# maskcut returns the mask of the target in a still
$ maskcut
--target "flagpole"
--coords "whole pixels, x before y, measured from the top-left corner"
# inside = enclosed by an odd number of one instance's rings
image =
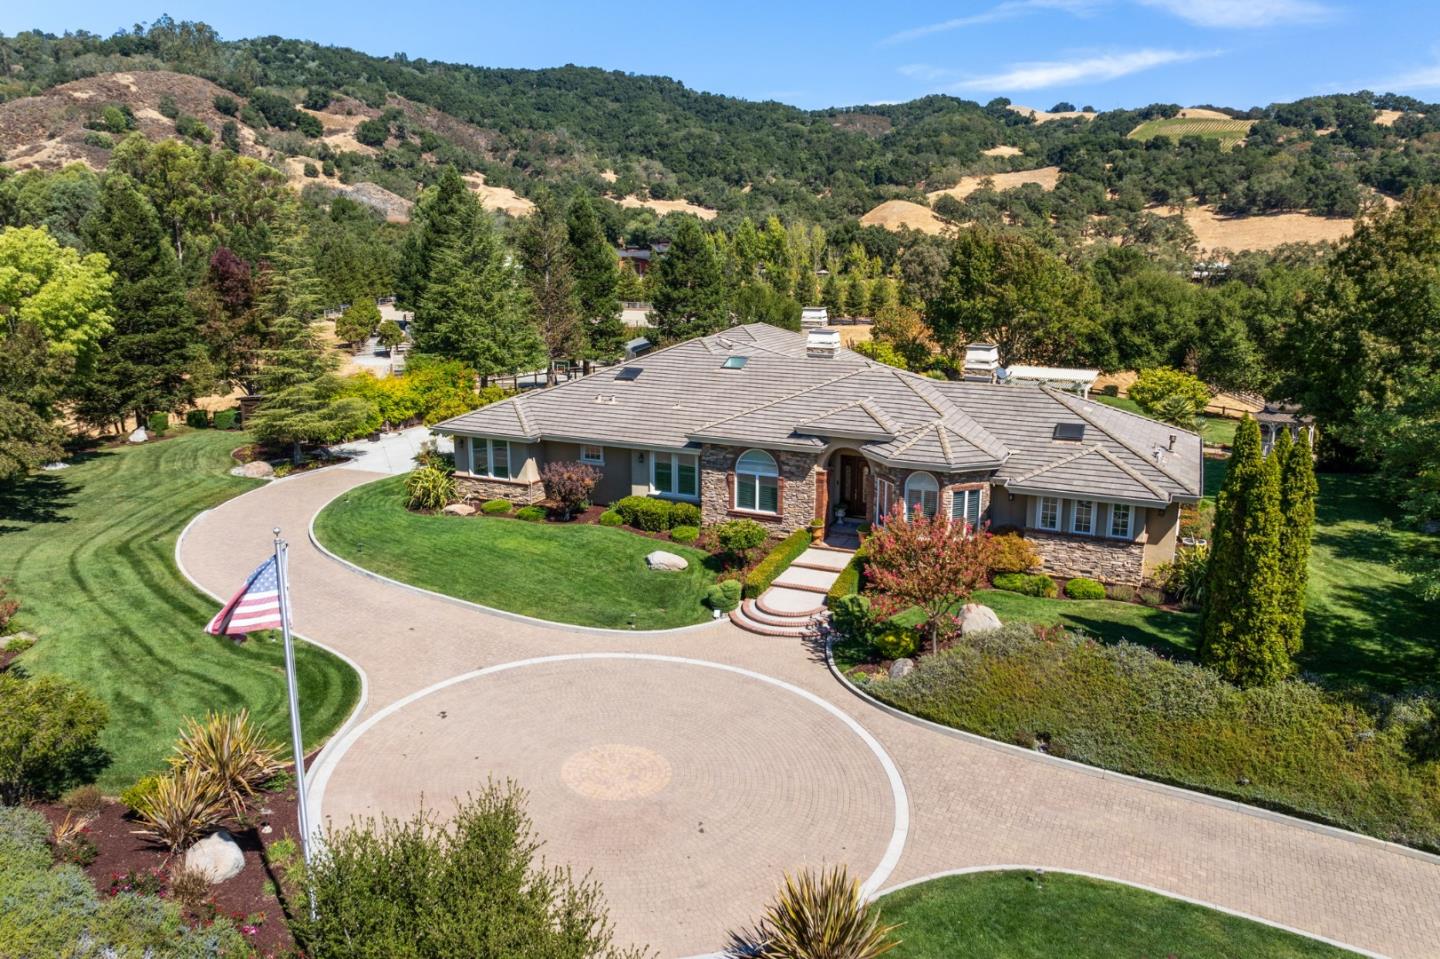
[[[273,529],[277,572],[279,576],[279,594],[293,750],[294,754],[298,819],[303,857],[307,867],[311,861],[311,833],[310,829],[296,669],[291,626],[287,545],[280,537],[280,528]]]

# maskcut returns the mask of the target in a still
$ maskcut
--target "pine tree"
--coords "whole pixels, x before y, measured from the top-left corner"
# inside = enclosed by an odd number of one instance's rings
[[[338,360],[328,350],[314,327],[313,318],[321,310],[320,285],[306,247],[306,235],[293,206],[277,211],[275,243],[261,275],[258,310],[265,329],[264,346],[259,352],[260,366],[254,378],[260,392],[269,395],[306,383],[337,368]]]
[[[547,385],[557,383],[556,363],[580,355],[584,345],[584,337],[577,310],[574,270],[567,226],[552,198],[547,195],[541,197],[536,209],[519,227],[516,247],[528,296],[528,305],[546,349]]]
[[[710,334],[727,327],[729,319],[729,305],[720,263],[698,220],[687,216],[682,218],[667,253],[652,270],[655,280],[653,323],[662,340],[669,342]]]
[[[1318,486],[1314,472],[1314,463],[1307,432],[1302,431],[1298,442],[1292,443],[1287,429],[1272,450],[1270,457],[1278,461],[1280,472],[1280,507],[1282,518],[1280,537],[1280,553],[1285,585],[1281,598],[1286,647],[1291,656],[1297,654],[1301,648],[1305,621],[1305,605],[1308,582],[1308,566],[1315,519]]]
[[[463,361],[483,378],[539,368],[545,361],[546,349],[537,329],[525,313],[516,276],[504,246],[476,198],[468,194],[458,203],[443,243],[431,250],[431,265],[411,330],[417,352]]]
[[[115,280],[112,288],[113,326],[100,343],[103,358],[92,372],[82,378],[75,411],[82,420],[96,425],[113,423],[132,413],[139,425],[151,412],[173,410],[193,400],[205,370],[205,352],[198,333],[198,319],[185,299],[183,279],[168,236],[154,210],[127,174],[113,173],[105,178],[98,205],[84,227],[89,248],[107,255]]]
[[[402,248],[396,284],[397,299],[401,305],[414,310],[419,308],[439,250],[454,243],[467,226],[479,202],[454,167],[447,166],[433,189],[425,191],[414,209],[411,229]]]
[[[1259,426],[1248,416],[1237,428],[1232,455],[1218,503],[1206,582],[1206,605],[1201,626],[1200,657],[1230,681],[1246,685],[1267,685],[1286,676],[1292,670],[1284,633],[1281,595],[1287,587],[1280,554],[1280,472],[1278,460],[1262,456]]]
[[[826,309],[831,318],[836,319],[841,318],[844,305],[845,292],[837,275],[831,272],[825,279],[821,296],[821,303]]]
[[[574,284],[577,306],[586,337],[585,360],[611,361],[621,356],[624,350],[625,329],[621,319],[621,308],[619,292],[621,276],[615,251],[607,241],[598,217],[587,196],[581,193],[572,201],[567,217],[567,231],[574,271]]]

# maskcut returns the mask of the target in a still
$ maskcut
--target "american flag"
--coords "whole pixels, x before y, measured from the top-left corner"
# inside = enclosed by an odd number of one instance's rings
[[[215,635],[237,635],[265,629],[281,628],[282,624],[276,559],[272,556],[251,574],[242,588],[209,623],[205,632]]]

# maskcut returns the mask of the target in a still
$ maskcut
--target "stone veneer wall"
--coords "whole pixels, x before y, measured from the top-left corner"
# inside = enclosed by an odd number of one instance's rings
[[[1026,529],[1025,537],[1042,557],[1045,572],[1053,575],[1069,577],[1082,576],[1108,583],[1141,586],[1144,575],[1144,542],[1063,535],[1034,529]]]
[[[952,492],[955,487],[981,487],[981,520],[982,526],[989,519],[988,514],[992,492],[990,485],[990,476],[989,472],[950,473],[933,470],[896,469],[871,461],[871,476],[869,482],[873,485],[877,479],[890,481],[894,487],[894,502],[903,502],[905,481],[914,472],[929,472],[936,479],[940,489],[939,514],[946,516],[951,515]],[[874,508],[874,489],[867,491],[866,501]],[[866,517],[868,522],[874,517]]]
[[[502,498],[521,505],[532,504],[544,499],[544,487],[539,481],[531,483],[476,477],[457,472],[454,476],[458,498],[464,501],[477,502]]]
[[[817,455],[785,451],[766,450],[777,462],[781,479],[780,511],[777,515],[736,510],[731,507],[731,477],[736,460],[746,449],[707,444],[702,449],[700,460],[701,475],[700,479],[702,518],[706,525],[737,518],[753,519],[782,535],[809,524],[815,519]]]

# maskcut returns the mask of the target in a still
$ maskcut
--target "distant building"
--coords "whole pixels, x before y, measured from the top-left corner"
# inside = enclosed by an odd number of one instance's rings
[[[1263,452],[1268,455],[1273,445],[1283,431],[1289,431],[1293,440],[1298,440],[1302,431],[1306,434],[1313,451],[1317,435],[1313,417],[1304,415],[1299,405],[1266,401],[1262,410],[1255,414],[1261,432]]]
[[[617,248],[617,257],[623,262],[628,262],[637,275],[643,277],[654,262],[663,257],[670,247],[670,242],[660,242],[645,246],[628,246]]]

